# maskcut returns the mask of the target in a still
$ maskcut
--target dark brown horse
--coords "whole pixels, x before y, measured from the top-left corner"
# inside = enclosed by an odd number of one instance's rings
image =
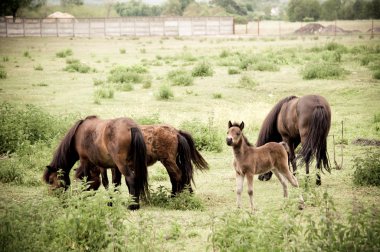
[[[254,147],[243,134],[244,122],[240,124],[235,123],[233,124],[229,120],[226,144],[233,147],[234,160],[233,164],[236,172],[236,182],[237,204],[239,209],[241,206],[241,195],[243,188],[244,177],[247,177],[248,191],[250,201],[251,211],[254,212],[253,191],[253,183],[254,175],[264,173],[269,171],[273,171],[283,186],[284,197],[287,198],[288,194],[287,184],[286,180],[290,182],[293,186],[298,188],[298,182],[295,176],[290,172],[288,162],[288,156],[287,152],[288,148],[287,144],[284,142],[279,143],[273,142],[266,143],[265,145],[258,147]],[[300,199],[300,204],[299,208],[303,210],[304,204],[303,198],[301,194]]]
[[[131,209],[139,209],[139,197],[141,193],[145,193],[148,189],[146,155],[146,146],[139,126],[131,118],[121,118],[109,120],[102,120],[93,115],[83,120],[79,120],[68,132],[63,139],[54,154],[53,159],[44,172],[43,179],[54,188],[62,187],[67,188],[70,184],[70,179],[69,174],[72,167],[78,159],[86,173],[97,166],[115,168],[125,176],[130,194],[134,196],[136,203],[128,207]]]
[[[289,160],[293,167],[293,171],[297,171],[296,162],[295,150],[301,142],[302,148],[299,154],[306,166],[306,174],[309,174],[309,165],[315,156],[317,169],[321,170],[323,166],[327,171],[331,171],[327,151],[327,137],[330,129],[331,121],[331,112],[329,104],[324,97],[317,95],[308,95],[302,97],[290,96],[283,99],[276,104],[269,113],[264,121],[260,131],[256,146],[260,146],[268,142],[278,142],[285,141],[290,147]],[[273,176],[271,172],[259,176],[259,180],[268,180]],[[321,179],[318,171],[316,184],[321,185]]]
[[[159,161],[164,165],[169,175],[172,186],[172,194],[174,195],[181,191],[187,186],[192,192],[191,185],[191,181],[193,181],[193,172],[194,174],[193,163],[197,169],[202,170],[208,169],[208,164],[197,150],[191,134],[168,125],[140,125],[147,149],[147,164],[150,166]],[[87,179],[90,185],[90,189],[97,190],[100,185],[99,175],[101,174],[104,187],[108,188],[108,178],[106,170],[98,166],[97,168],[90,172]],[[112,181],[116,186],[120,185],[121,179],[120,172],[116,169],[112,169]],[[84,167],[81,165],[76,171],[76,178],[83,179],[84,175]]]

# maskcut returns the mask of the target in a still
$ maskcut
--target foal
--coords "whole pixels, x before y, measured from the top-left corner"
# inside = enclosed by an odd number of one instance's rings
[[[244,177],[247,177],[249,199],[252,212],[254,211],[253,192],[253,179],[255,174],[262,174],[271,171],[275,174],[280,181],[283,187],[284,197],[288,197],[287,183],[284,177],[295,187],[299,187],[296,177],[289,171],[287,150],[288,148],[287,144],[283,142],[279,143],[271,142],[257,148],[251,145],[243,134],[242,131],[244,127],[244,121],[240,125],[237,123],[232,124],[229,120],[228,127],[227,137],[226,139],[227,145],[232,146],[234,155],[234,160],[233,164],[236,172],[236,180],[237,202],[238,209],[241,207],[241,195],[243,188]],[[303,199],[301,195],[300,200],[300,204],[299,208],[303,210]]]

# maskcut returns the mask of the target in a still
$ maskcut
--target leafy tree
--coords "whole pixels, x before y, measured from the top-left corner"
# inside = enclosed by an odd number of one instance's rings
[[[339,0],[327,0],[321,4],[321,18],[324,20],[336,20],[338,17],[338,12],[340,11],[341,5],[341,1]]]
[[[117,13],[121,16],[158,16],[160,15],[162,10],[159,6],[152,6],[145,4],[141,1],[131,0],[130,2],[124,3],[117,2],[115,6],[114,7]]]
[[[84,0],[60,0],[61,6],[76,5],[82,5],[84,4]]]
[[[372,0],[372,18],[376,19],[380,19],[380,0]]]
[[[287,13],[290,21],[302,21],[306,18],[310,18],[314,20],[318,20],[320,16],[321,8],[320,4],[319,4],[318,0],[290,0],[288,7]]]
[[[13,17],[13,21],[14,23],[19,9],[26,7],[34,8],[38,8],[46,4],[46,0],[1,0],[0,5],[0,14],[1,16],[8,15],[12,15]]]
[[[234,0],[213,0],[212,3],[219,6],[223,7],[228,13],[233,14],[243,15],[247,15],[247,10],[246,8],[241,6]]]
[[[175,15],[182,16],[185,10],[190,4],[196,2],[193,0],[170,0],[165,4],[163,13],[166,15]]]

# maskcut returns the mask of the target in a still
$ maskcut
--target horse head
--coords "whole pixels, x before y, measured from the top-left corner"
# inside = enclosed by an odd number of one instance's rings
[[[239,123],[241,124],[235,123],[231,123],[231,121],[229,121],[228,124],[228,129],[226,141],[227,145],[232,146],[237,145],[241,140],[242,135],[243,137],[242,131],[244,128],[244,122]]]

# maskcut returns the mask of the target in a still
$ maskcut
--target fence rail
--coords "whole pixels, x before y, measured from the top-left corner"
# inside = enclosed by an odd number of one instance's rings
[[[15,22],[10,18],[4,18],[0,19],[0,37],[41,36],[39,37],[53,36],[62,37],[66,36],[79,37],[118,36],[182,36],[205,35],[232,35],[234,31],[234,22],[232,17],[194,17],[190,18],[182,17],[129,17],[127,18],[80,18],[74,19],[70,18],[22,19],[16,19]]]

